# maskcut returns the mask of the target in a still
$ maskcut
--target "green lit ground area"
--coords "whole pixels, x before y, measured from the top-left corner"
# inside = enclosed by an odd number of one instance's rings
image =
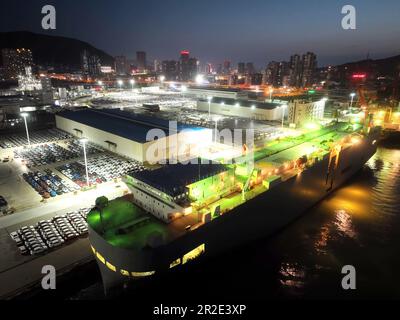
[[[101,211],[94,209],[88,214],[87,221],[89,225],[109,243],[114,246],[125,248],[133,248],[138,249],[147,246],[156,246],[166,239],[167,235],[167,230],[165,225],[143,211],[131,202],[123,199],[116,199],[109,202]]]
[[[328,144],[330,140],[336,140],[347,134],[360,130],[363,126],[359,124],[353,124],[341,122],[316,130],[310,130],[300,135],[287,137],[282,139],[278,139],[267,143],[264,148],[261,149],[254,152],[254,160],[257,161],[270,156],[292,148],[299,145],[302,145],[307,142],[311,142],[314,144],[320,144],[320,147],[329,147]]]

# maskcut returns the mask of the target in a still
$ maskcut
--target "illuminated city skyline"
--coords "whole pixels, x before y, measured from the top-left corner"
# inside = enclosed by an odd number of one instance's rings
[[[8,11],[2,11],[0,22],[0,31],[26,30],[53,35],[61,35],[86,41],[114,56],[123,54],[128,57],[134,57],[136,51],[146,51],[149,59],[175,59],[178,51],[186,48],[203,63],[210,62],[216,64],[228,60],[235,64],[241,61],[253,61],[258,68],[264,67],[270,61],[283,59],[292,54],[310,51],[317,53],[319,65],[335,64],[364,59],[369,54],[372,59],[399,54],[396,33],[400,26],[397,18],[400,7],[400,3],[394,0],[386,1],[384,5],[378,5],[372,1],[364,1],[356,0],[351,3],[357,10],[357,30],[343,30],[340,25],[341,17],[341,7],[347,3],[342,1],[323,3],[312,0],[279,2],[252,0],[245,4],[236,0],[218,3],[207,1],[184,3],[175,0],[162,2],[152,0],[141,3],[123,0],[117,2],[101,1],[88,1],[71,6],[67,2],[53,1],[57,11],[57,29],[50,31],[41,30],[41,7],[47,2],[40,0],[30,1],[28,5],[18,0],[8,4]],[[291,14],[283,14],[289,10]]]

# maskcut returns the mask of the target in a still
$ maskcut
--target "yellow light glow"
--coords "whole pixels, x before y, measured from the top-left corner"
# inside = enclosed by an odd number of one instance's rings
[[[98,252],[97,251],[96,256],[99,260],[100,261],[104,264],[105,264],[105,258]]]
[[[197,247],[184,255],[182,259],[182,264],[184,264],[196,258],[201,255],[201,254],[205,252],[205,244],[202,244]]]
[[[171,268],[175,267],[180,264],[181,264],[181,259],[179,258],[175,260],[171,263],[169,268]]]
[[[192,213],[193,212],[193,208],[190,206],[191,207],[184,208],[184,214],[187,215]]]
[[[121,269],[120,272],[121,274],[125,276],[129,276],[131,274],[126,270]]]
[[[106,266],[111,270],[115,272],[116,272],[116,267],[110,263],[108,262],[106,262]]]
[[[132,276],[135,277],[147,277],[152,275],[155,274],[155,271],[149,271],[145,272],[132,272]]]

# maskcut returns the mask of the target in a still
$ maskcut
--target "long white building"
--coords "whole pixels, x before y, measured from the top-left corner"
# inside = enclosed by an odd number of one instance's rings
[[[196,98],[201,99],[206,99],[209,97],[221,98],[236,99],[247,99],[249,94],[239,89],[227,88],[200,87],[189,87],[185,92],[185,94],[196,97]]]
[[[229,116],[233,116],[250,118],[258,120],[281,120],[286,111],[286,104],[282,103],[271,103],[248,100],[235,99],[219,98],[214,97],[211,99],[199,99],[197,103],[197,108],[199,111],[210,112],[214,114],[219,114]]]

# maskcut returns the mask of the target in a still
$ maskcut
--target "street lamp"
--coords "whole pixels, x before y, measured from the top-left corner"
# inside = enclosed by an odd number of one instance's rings
[[[132,78],[130,81],[131,87],[132,85],[132,90],[133,90],[135,82],[134,78],[133,80]]]
[[[88,139],[84,138],[80,139],[80,140],[83,146],[84,158],[85,168],[86,174],[86,178],[87,186],[89,186],[89,179],[87,163],[86,148],[86,144],[88,141]]]
[[[28,113],[21,113],[22,118],[23,117],[25,125],[27,139],[28,145],[29,146],[31,145],[30,141],[28,128],[27,124],[27,120],[26,119],[28,115]]]
[[[211,102],[212,98],[213,97],[209,96],[207,98],[209,110],[209,120],[211,116],[210,117],[211,111]]]
[[[283,129],[284,123],[285,109],[287,106],[285,105],[281,105],[282,111],[282,115],[281,126]]]
[[[270,97],[269,101],[270,99],[270,102],[272,102],[272,98],[273,88],[270,88],[269,93]]]
[[[353,101],[356,94],[357,93],[352,92],[350,95],[351,99],[350,104],[350,110],[352,107]]]
[[[204,75],[202,74],[197,74],[195,78],[195,81],[197,85],[200,85],[204,83]]]
[[[123,81],[122,80],[118,80],[117,83],[120,89],[121,89],[122,85],[123,85]]]
[[[218,125],[219,117],[216,117],[215,120],[215,143],[217,143],[217,137]]]

